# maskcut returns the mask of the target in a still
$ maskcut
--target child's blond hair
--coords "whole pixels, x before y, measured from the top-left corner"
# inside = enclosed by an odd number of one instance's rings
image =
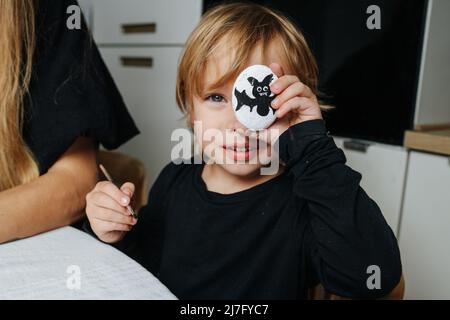
[[[206,13],[188,39],[179,64],[176,88],[176,100],[179,107],[187,116],[189,125],[193,107],[193,97],[202,95],[203,77],[208,59],[212,57],[220,41],[226,37],[227,45],[234,49],[234,60],[230,69],[212,87],[218,87],[237,77],[240,72],[247,67],[247,62],[254,48],[261,43],[264,50],[272,39],[279,39],[281,55],[285,72],[295,75],[317,95],[318,78],[317,73],[317,63],[304,37],[295,25],[284,15],[276,11],[260,5],[248,3],[230,3],[216,6]]]

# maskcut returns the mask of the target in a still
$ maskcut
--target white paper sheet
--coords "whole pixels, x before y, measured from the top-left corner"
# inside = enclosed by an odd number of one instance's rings
[[[84,299],[120,299],[131,300],[154,299],[172,300],[176,298],[158,279],[137,263],[116,249],[100,242],[88,235],[71,227],[66,227],[33,237],[0,245],[0,299],[36,299],[40,300],[51,299]]]

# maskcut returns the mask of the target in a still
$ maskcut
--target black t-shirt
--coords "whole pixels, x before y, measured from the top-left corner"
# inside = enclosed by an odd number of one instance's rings
[[[401,276],[401,262],[396,238],[376,204],[360,186],[361,175],[345,165],[345,156],[328,135],[323,120],[313,120],[296,125],[281,135],[279,142],[280,157],[288,166],[283,174],[251,189],[228,195],[208,191],[201,176],[203,165],[181,165],[169,164],[162,172],[150,192],[148,205],[140,211],[138,224],[115,246],[140,263],[156,276],[180,299],[306,299],[308,289],[320,282],[329,292],[351,298],[377,298],[386,295],[398,284]],[[372,273],[368,267],[374,265],[380,267],[380,289],[369,289],[366,282]]]
[[[84,22],[81,30],[69,30],[65,24],[69,16],[66,11],[69,6],[77,3],[73,0],[39,0],[35,2],[37,7],[36,22],[36,47],[33,64],[33,71],[29,94],[25,99],[23,135],[25,141],[33,153],[39,165],[40,173],[44,174],[73,143],[77,137],[84,136],[89,137],[100,143],[107,149],[114,149],[133,137],[139,132],[127,110],[122,98],[99,53]]]

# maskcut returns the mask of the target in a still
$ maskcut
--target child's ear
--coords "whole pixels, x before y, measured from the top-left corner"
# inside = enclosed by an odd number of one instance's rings
[[[247,79],[252,86],[254,86],[254,84],[257,80],[253,77],[250,77]]]

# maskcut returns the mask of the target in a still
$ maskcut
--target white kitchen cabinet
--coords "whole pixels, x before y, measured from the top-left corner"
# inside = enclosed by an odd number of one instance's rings
[[[336,145],[343,150],[346,156],[348,165],[353,169],[361,173],[362,177],[361,185],[370,197],[375,200],[393,231],[397,233],[400,217],[402,198],[407,162],[407,152],[404,148],[400,147],[369,142],[355,141],[339,137],[334,137]]]
[[[88,27],[91,28],[93,23],[93,8],[92,1],[96,1],[94,0],[78,0],[78,3],[83,13],[86,22]]]
[[[149,44],[160,44],[183,45],[191,31],[192,31],[200,19],[202,10],[202,1],[197,0],[92,0],[93,10],[93,19],[94,23],[93,27],[95,40],[101,44],[140,44],[144,43]]]
[[[177,66],[177,62],[182,49],[177,47],[152,47],[148,48],[101,48],[100,52],[122,94],[123,98],[141,133],[123,146],[119,150],[138,158],[145,164],[150,182],[154,180],[163,167],[171,161],[170,154],[172,145],[171,140],[172,131],[177,128],[185,127],[185,120],[176,105],[175,96],[175,89]]]
[[[442,156],[417,152],[411,152],[405,194],[404,207],[400,232],[400,244],[406,287],[406,299],[450,299],[450,165],[448,156]]]
[[[147,170],[148,182],[152,184],[163,167],[171,161],[170,155],[173,144],[171,140],[172,131],[177,128],[186,127],[182,113],[177,108],[175,98],[176,74],[180,55],[188,36],[199,22],[202,12],[202,0],[81,0],[80,4],[86,16],[95,40],[108,67],[141,134],[124,144],[118,151],[134,156],[143,162]]]

